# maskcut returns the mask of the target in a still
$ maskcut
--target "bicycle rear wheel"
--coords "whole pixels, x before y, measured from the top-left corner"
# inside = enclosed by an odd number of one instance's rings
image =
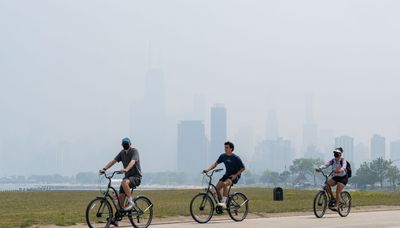
[[[324,215],[325,214],[328,202],[327,201],[327,196],[325,192],[323,191],[321,191],[317,193],[314,199],[314,203],[313,207],[314,213],[317,218],[322,218]]]
[[[248,201],[247,197],[243,194],[241,193],[235,193],[229,197],[227,205],[228,214],[234,221],[238,222],[242,221],[247,217],[248,211]]]
[[[208,194],[204,193],[199,193],[191,200],[190,205],[190,212],[192,217],[196,222],[201,223],[206,223],[212,218],[214,210],[214,204],[211,198]]]
[[[347,191],[343,191],[341,194],[341,201],[339,205],[338,212],[341,217],[345,217],[349,214],[351,210],[352,200],[351,196]]]
[[[131,214],[128,214],[128,217],[132,225],[136,228],[146,228],[151,224],[153,216],[153,206],[152,202],[146,197],[144,196],[140,196],[134,199],[136,212],[134,209]]]
[[[91,228],[109,227],[112,220],[113,213],[112,208],[110,204],[106,199],[100,198],[96,198],[89,203],[86,210],[86,219],[87,225]]]

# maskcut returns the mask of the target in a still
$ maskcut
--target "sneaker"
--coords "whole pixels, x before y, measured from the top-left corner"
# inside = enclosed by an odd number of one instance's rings
[[[110,222],[110,225],[115,225],[113,226],[118,227],[118,221],[116,221],[113,217]]]
[[[217,204],[219,206],[225,209],[227,208],[226,203],[221,202]]]
[[[332,200],[330,200],[328,204],[330,208],[331,207],[334,207],[336,202],[336,200],[334,199]]]
[[[126,211],[127,211],[131,210],[134,206],[134,202],[132,201],[128,201],[128,205],[123,209]]]

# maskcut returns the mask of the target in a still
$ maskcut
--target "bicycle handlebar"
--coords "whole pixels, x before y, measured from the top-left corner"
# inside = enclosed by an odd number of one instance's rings
[[[119,171],[113,171],[111,175],[106,175],[108,174],[104,171],[100,172],[99,171],[99,175],[103,175],[108,179],[112,179],[113,178],[115,174],[123,174],[123,172]]]
[[[215,174],[213,173],[216,173],[224,170],[222,169],[216,169],[214,170],[210,173],[210,174],[206,172],[203,172],[206,176],[211,177]]]
[[[332,171],[329,175],[325,174],[323,170],[322,169],[319,171],[327,180],[329,176],[331,176],[334,171]]]

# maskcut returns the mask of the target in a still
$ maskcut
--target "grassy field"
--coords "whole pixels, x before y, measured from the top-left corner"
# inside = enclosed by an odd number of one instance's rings
[[[0,193],[0,227],[26,227],[36,224],[46,224],[69,225],[85,222],[85,210],[88,203],[94,197],[100,193],[96,191],[56,191],[52,192],[20,192]],[[284,190],[284,201],[277,202],[272,200],[272,190],[261,188],[244,188],[239,190],[246,194],[250,200],[250,212],[276,213],[279,212],[312,211],[312,206],[313,198],[316,192],[314,191]],[[137,191],[137,194],[143,194],[149,197],[155,205],[154,212],[156,218],[183,215],[190,216],[188,206],[191,198],[201,190],[156,190],[154,191]],[[353,206],[380,205],[400,205],[400,193],[356,192],[352,192],[353,202]]]

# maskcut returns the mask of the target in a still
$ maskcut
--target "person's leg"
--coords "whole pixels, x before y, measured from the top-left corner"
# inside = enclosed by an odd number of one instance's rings
[[[336,195],[336,200],[335,207],[339,207],[338,206],[341,201],[341,193],[343,190],[345,186],[343,183],[338,182],[337,184]]]
[[[122,184],[121,182],[121,186],[122,186],[126,196],[128,198],[126,207],[123,209],[127,210],[131,210],[134,205],[131,192],[130,185],[130,180],[128,179],[123,179]]]
[[[220,181],[219,181],[216,186],[217,195],[218,199],[216,200],[221,201],[222,197],[221,192],[222,187],[223,189],[224,182]]]
[[[223,192],[223,197],[228,197],[228,192],[229,188],[232,184],[232,180],[231,179],[227,179],[224,183]]]
[[[130,187],[130,183],[129,179],[124,179],[121,184],[125,193],[125,194],[128,198],[129,199],[131,200],[132,198]]]
[[[334,198],[331,186],[332,186],[336,185],[336,181],[332,179],[329,179],[327,183],[328,183],[327,188],[326,186],[326,190],[332,199]]]
[[[229,178],[222,183],[223,193],[221,203],[219,205],[223,207],[226,207],[226,203],[228,196],[228,191],[229,187],[232,183],[232,182]]]
[[[125,205],[124,206],[125,197],[126,197],[125,193],[120,193],[118,197],[119,199],[120,204],[123,208]]]

